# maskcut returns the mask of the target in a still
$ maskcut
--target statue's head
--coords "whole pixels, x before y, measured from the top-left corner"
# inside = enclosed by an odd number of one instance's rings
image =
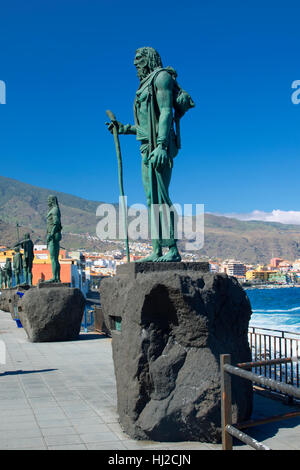
[[[58,206],[58,201],[57,197],[53,195],[49,195],[48,198],[48,205],[49,207]]]
[[[24,235],[24,239],[28,240],[29,238],[30,240],[30,234],[29,233],[25,233]]]
[[[137,69],[137,74],[140,80],[142,80],[148,76],[151,72],[158,68],[162,67],[162,63],[161,58],[158,52],[154,48],[148,47],[143,47],[138,49],[137,50],[135,55],[134,64]]]

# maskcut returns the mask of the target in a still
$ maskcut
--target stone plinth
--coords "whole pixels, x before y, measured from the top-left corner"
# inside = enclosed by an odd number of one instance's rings
[[[185,272],[189,271],[202,273],[205,272],[209,272],[209,262],[172,262],[150,263],[136,262],[134,263],[127,263],[117,266],[117,270],[116,272],[118,276],[136,277],[139,274],[161,273],[166,271],[169,273],[176,271],[177,272]]]
[[[105,320],[111,331],[120,423],[125,432],[135,439],[162,441],[189,441],[219,442],[221,437],[220,380],[220,354],[230,353],[233,364],[250,361],[251,357],[248,341],[248,326],[251,313],[250,301],[236,279],[226,275],[207,272],[207,263],[131,263],[119,267],[116,277],[102,280],[100,288],[101,303]],[[252,383],[233,376],[232,384],[233,422],[249,419],[252,411]]]
[[[19,317],[30,342],[42,342],[65,341],[77,339],[80,332],[82,319],[85,305],[85,299],[80,289],[67,287],[62,285],[57,286],[51,285],[50,287],[36,288],[26,292],[19,303]]]
[[[37,284],[38,289],[39,288],[55,288],[70,287],[70,283],[63,283],[42,281]]]

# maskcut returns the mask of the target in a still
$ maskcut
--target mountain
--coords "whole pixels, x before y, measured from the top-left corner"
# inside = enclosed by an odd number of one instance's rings
[[[288,225],[279,223],[255,221],[242,221],[225,217],[205,214],[205,241],[203,249],[201,250],[202,256],[214,257],[223,259],[232,258],[248,263],[268,263],[272,257],[280,257],[292,261],[300,257],[300,225]]]
[[[59,201],[62,217],[63,233],[62,246],[69,249],[84,249],[94,251],[99,251],[116,248],[116,244],[104,243],[96,238],[96,226],[99,220],[96,216],[96,209],[101,202],[87,200],[73,195],[34,186],[9,178],[0,176],[0,245],[8,245],[16,241],[16,222],[20,225],[20,235],[30,230],[33,241],[40,239],[39,244],[45,243],[47,204],[48,194],[55,194]],[[256,221],[244,221],[211,214],[205,214],[205,240],[203,248],[195,253],[204,258],[233,258],[249,263],[266,263],[274,256],[292,260],[300,257],[300,225],[289,225],[277,223]],[[179,246],[184,250],[185,244],[180,241]],[[120,243],[119,247],[123,248],[124,244]]]
[[[62,214],[64,230],[68,232],[76,231],[76,233],[94,232],[95,228],[95,217],[96,209],[100,202],[86,200],[82,198],[56,191],[41,188],[9,178],[0,176],[0,219],[8,223],[14,224],[27,225],[34,229],[45,230],[46,228],[47,202],[48,196],[52,194],[57,196]]]

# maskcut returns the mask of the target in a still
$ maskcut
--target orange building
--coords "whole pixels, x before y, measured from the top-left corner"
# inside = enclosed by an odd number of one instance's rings
[[[48,250],[35,250],[32,270],[33,280],[32,279],[33,285],[37,285],[39,281],[44,280],[48,280],[53,277],[52,273],[52,269],[50,255]],[[61,249],[59,253],[60,271],[61,282],[66,283],[70,283],[70,285],[76,286],[80,285],[81,280],[77,264],[77,261],[70,258],[67,258],[67,254],[66,250]]]
[[[33,263],[32,271],[33,279],[32,281],[35,286],[39,281],[44,280],[48,280],[53,277],[52,272],[52,268],[51,263]],[[60,269],[61,267],[60,274],[61,282],[66,283],[72,283],[72,274],[75,280],[75,269],[77,272],[77,267],[71,259],[68,263],[64,263],[60,261]]]

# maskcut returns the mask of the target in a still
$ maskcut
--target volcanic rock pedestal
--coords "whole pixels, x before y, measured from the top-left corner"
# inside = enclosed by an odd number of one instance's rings
[[[4,289],[1,291],[0,300],[0,309],[6,312],[10,312],[12,319],[18,318],[18,305],[20,298],[27,290],[31,288],[29,285],[23,285],[25,284],[13,287]],[[19,293],[20,295],[16,294]]]
[[[80,332],[82,319],[85,305],[85,299],[80,289],[68,287],[62,284],[45,284],[37,287],[26,292],[19,303],[19,317],[28,337],[29,341],[34,342],[68,341],[77,339]]]
[[[101,303],[106,323],[111,330],[114,365],[117,385],[118,409],[120,423],[125,432],[135,439],[146,439],[158,441],[189,441],[219,442],[221,438],[220,381],[220,354],[231,354],[232,364],[251,361],[251,356],[248,340],[248,325],[251,314],[250,303],[246,294],[235,278],[222,274],[209,273],[208,263],[129,263],[118,267],[116,277],[102,280],[100,288]],[[232,383],[233,422],[248,420],[251,416],[253,395],[251,382],[233,375]]]

